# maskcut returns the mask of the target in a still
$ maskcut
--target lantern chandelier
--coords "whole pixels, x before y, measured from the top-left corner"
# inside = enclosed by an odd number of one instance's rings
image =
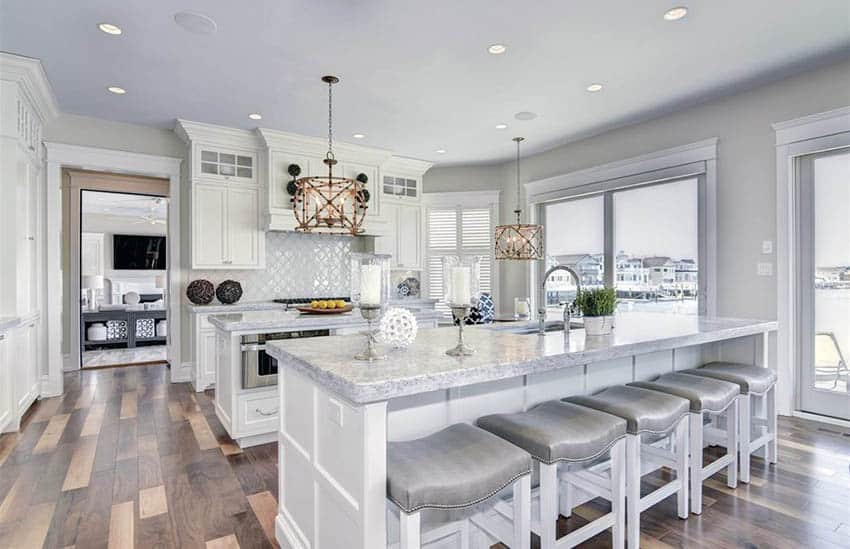
[[[525,139],[522,137],[515,137],[517,152],[516,171],[517,195],[516,220],[516,224],[500,225],[495,228],[495,255],[497,260],[538,260],[543,259],[543,226],[536,224],[521,224],[520,189],[520,143]]]
[[[336,76],[323,76],[322,81],[328,84],[328,150],[323,161],[328,170],[327,175],[300,178],[296,182],[296,189],[292,199],[297,224],[295,231],[310,232],[318,228],[322,233],[359,235],[364,232],[363,224],[366,212],[369,195],[363,182],[347,178],[333,175],[334,167],[337,163],[333,151],[332,98],[332,86],[340,81]]]

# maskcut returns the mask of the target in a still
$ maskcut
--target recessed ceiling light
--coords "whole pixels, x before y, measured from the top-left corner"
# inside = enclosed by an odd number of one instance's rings
[[[260,120],[262,119],[262,115],[258,113],[252,113],[248,115],[250,119],[255,120]]]
[[[445,154],[447,151],[444,149],[437,149],[435,152],[435,153],[440,154]]]
[[[603,89],[603,85],[599,83],[594,83],[589,85],[588,85],[586,89],[589,92],[598,92],[602,90]]]
[[[110,86],[106,89],[113,94],[122,95],[126,93],[126,90],[123,88],[118,86]]]
[[[496,129],[501,129],[499,130],[507,129],[508,127],[508,125],[504,123],[500,123],[495,126]]]
[[[682,5],[678,7],[674,7],[664,13],[664,19],[668,21],[675,21],[679,20],[683,18],[687,15],[688,9]]]
[[[354,135],[353,133],[353,138],[358,139],[363,139],[365,138],[365,134],[359,133],[355,133]]]
[[[106,22],[98,24],[98,28],[103,32],[112,35],[118,35],[122,34],[122,30],[119,26],[109,23]]]
[[[506,46],[503,44],[493,44],[488,47],[488,52],[491,54],[497,55],[502,54],[506,52]]]
[[[526,111],[521,111],[514,115],[515,119],[523,121],[527,121],[535,119],[537,116],[537,114],[532,112]]]
[[[176,23],[187,31],[198,34],[214,34],[217,30],[217,24],[212,18],[200,13],[189,11],[175,13],[174,18]]]

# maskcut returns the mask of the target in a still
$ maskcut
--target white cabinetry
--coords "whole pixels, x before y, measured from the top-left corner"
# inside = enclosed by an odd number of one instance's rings
[[[386,235],[376,239],[375,248],[376,253],[383,253],[392,255],[391,267],[395,268],[414,270],[422,270],[422,246],[421,207],[418,203],[410,204],[393,201],[385,201],[384,206],[385,216],[389,226]]]
[[[0,433],[5,432],[10,424],[14,413],[12,402],[13,400],[11,383],[12,384],[11,374],[9,370],[9,362],[6,355],[7,345],[6,334],[0,332]]]
[[[259,189],[255,187],[240,187],[223,184],[200,182],[193,185],[192,206],[192,262],[195,269],[214,268],[250,269],[263,267],[260,255],[261,241],[265,237],[259,226],[260,208]]]
[[[38,344],[38,318],[34,318],[7,332],[5,342],[6,346],[7,366],[11,383],[11,409],[12,415],[9,430],[18,430],[21,418],[30,406],[39,397]]]
[[[258,161],[261,142],[255,133],[180,120],[175,131],[190,147],[191,159],[188,180],[191,190],[190,213],[191,239],[191,269],[261,269],[265,267],[265,239],[261,207],[263,194],[260,183],[262,174]]]
[[[194,368],[192,381],[195,391],[200,392],[214,385],[216,381],[216,365],[217,355],[216,350],[215,329],[208,321],[208,314],[192,314],[193,324],[192,328],[193,340]]]

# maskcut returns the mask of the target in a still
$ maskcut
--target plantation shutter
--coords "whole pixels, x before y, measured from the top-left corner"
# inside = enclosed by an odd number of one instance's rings
[[[493,258],[492,254],[493,240],[490,208],[465,208],[458,206],[443,208],[429,208],[427,212],[427,230],[426,263],[428,286],[428,297],[439,300],[436,308],[443,313],[445,320],[450,318],[450,310],[443,302],[444,296],[442,262],[443,257],[449,255],[478,257],[480,262],[480,276],[479,285],[482,292],[492,292]]]

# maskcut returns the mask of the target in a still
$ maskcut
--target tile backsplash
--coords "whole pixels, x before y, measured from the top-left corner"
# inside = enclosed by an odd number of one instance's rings
[[[357,238],[342,236],[307,234],[289,232],[266,232],[266,268],[261,270],[194,270],[189,272],[189,281],[201,278],[207,279],[217,285],[223,280],[232,279],[240,282],[243,289],[242,301],[260,301],[278,298],[343,297],[350,295],[350,255],[352,251],[359,251],[361,245]]]

